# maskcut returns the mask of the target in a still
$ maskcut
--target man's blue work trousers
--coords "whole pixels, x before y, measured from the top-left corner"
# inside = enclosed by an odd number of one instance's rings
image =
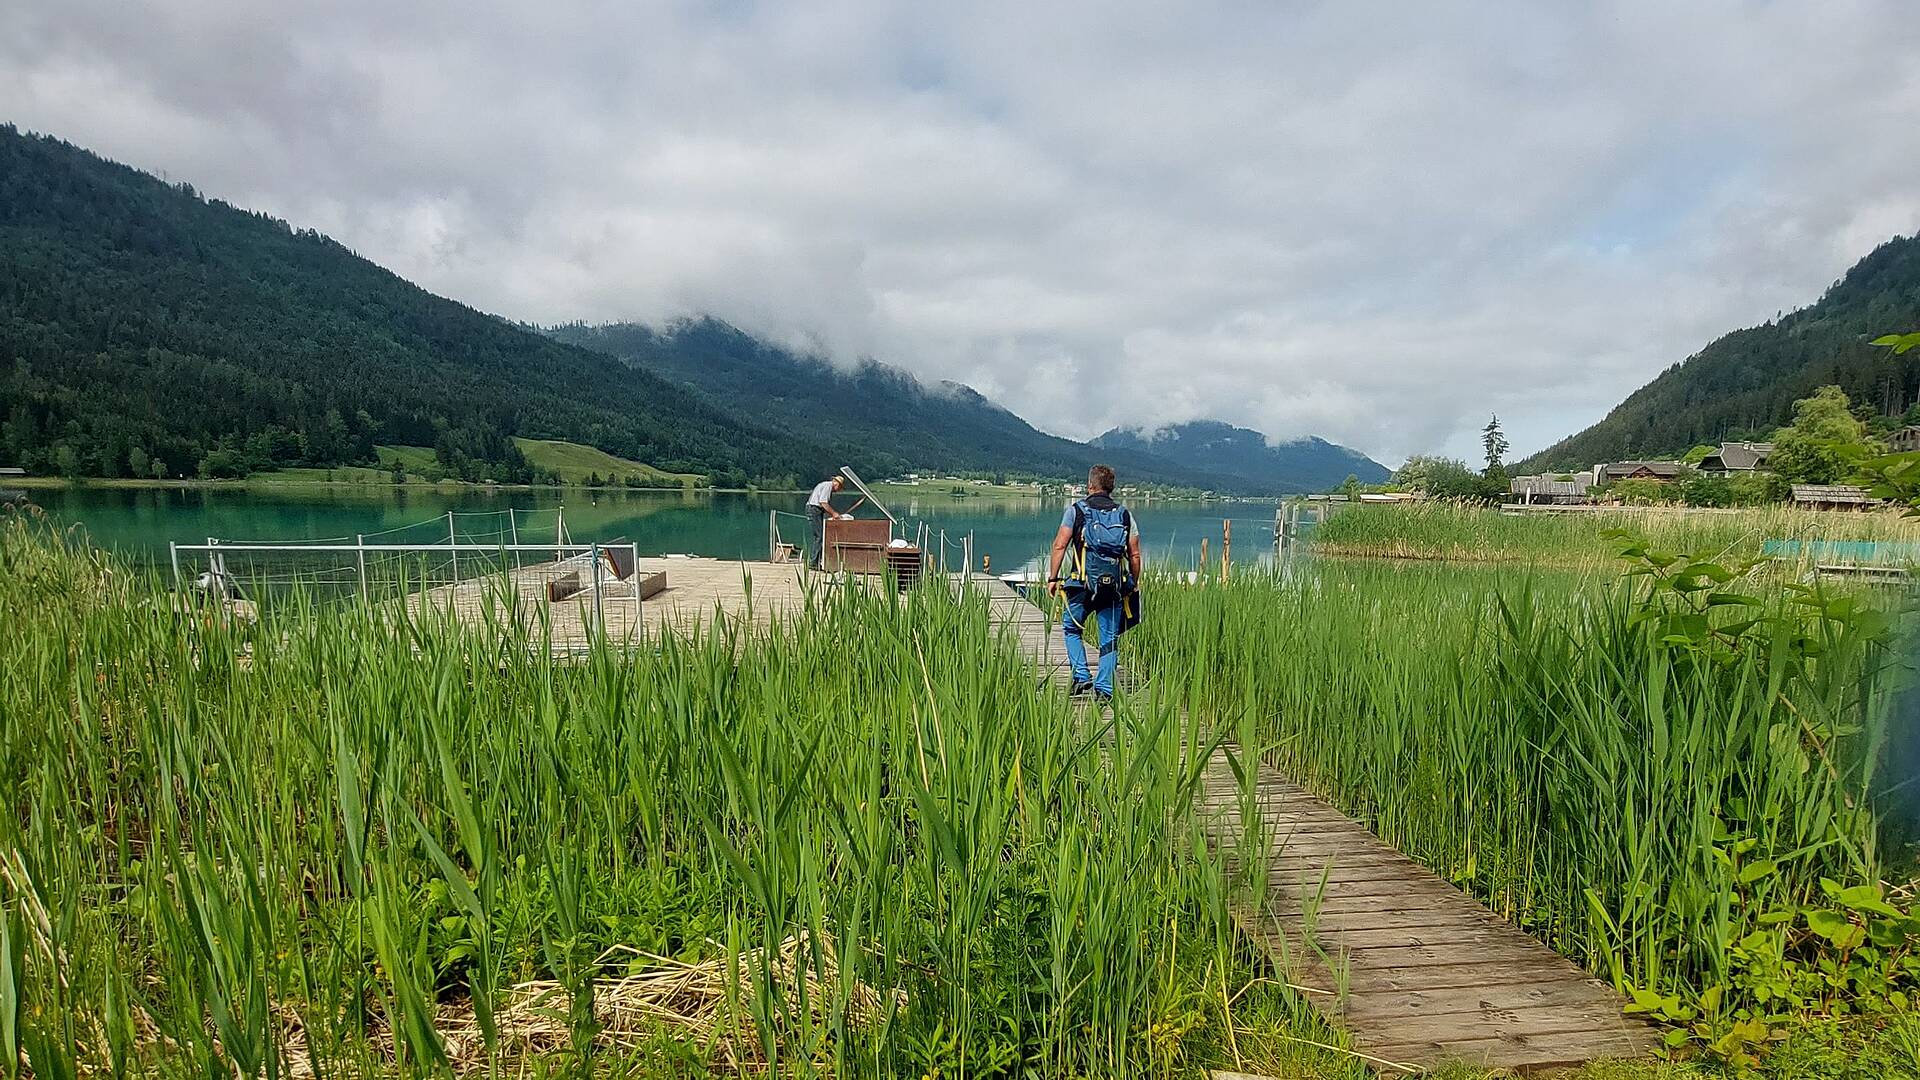
[[[810,504],[805,507],[810,529],[811,548],[809,555],[809,568],[816,570],[824,570],[826,510],[817,504]]]
[[[1122,617],[1121,606],[1113,604],[1091,611],[1087,608],[1088,592],[1078,589],[1068,589],[1062,623],[1064,642],[1073,678],[1077,685],[1087,683],[1090,679],[1084,635],[1087,630],[1095,630],[1099,650],[1096,674],[1090,676],[1095,693],[1111,695],[1112,691],[1117,663],[1117,640]]]

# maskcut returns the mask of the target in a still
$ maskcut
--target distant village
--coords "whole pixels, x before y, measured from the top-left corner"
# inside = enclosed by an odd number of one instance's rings
[[[1675,485],[1694,475],[1726,479],[1755,477],[1768,472],[1768,462],[1776,446],[1769,442],[1723,442],[1717,449],[1693,463],[1680,460],[1632,460],[1599,464],[1578,473],[1519,476],[1510,478],[1508,506],[1541,508],[1616,505],[1680,500],[1659,498],[1659,489]],[[1786,485],[1787,500],[1800,508],[1822,510],[1859,510],[1877,508],[1884,502],[1859,485],[1794,483]],[[1920,426],[1908,426],[1890,434],[1886,440],[1890,452],[1902,453],[1920,450]]]

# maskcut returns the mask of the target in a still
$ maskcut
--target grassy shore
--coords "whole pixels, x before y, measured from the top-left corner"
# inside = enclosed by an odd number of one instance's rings
[[[1237,1062],[1282,1075],[1360,1076],[1338,1044],[1234,942],[1221,868],[1197,839],[1188,800],[1198,766],[1182,749],[1207,740],[1170,702],[1141,701],[1125,726],[1100,740],[986,633],[985,611],[928,588],[904,601],[853,589],[820,597],[798,621],[760,630],[731,625],[648,652],[557,667],[515,631],[404,619],[397,605],[314,607],[283,597],[255,628],[175,617],[150,582],[17,520],[0,532],[0,780],[14,811],[0,816],[0,1010],[39,1077],[89,1071],[272,1076],[317,1064],[324,1074],[698,1075],[710,1070],[867,1076],[1191,1076]]]
[[[333,469],[301,468],[255,474],[243,479],[213,479],[185,478],[161,480],[122,478],[0,477],[0,486],[30,490],[47,490],[74,486],[128,490],[183,490],[250,491],[307,490],[333,488],[362,489],[425,489],[447,492],[486,491],[542,491],[563,490],[722,493],[759,492],[793,494],[799,490],[695,487],[673,484],[638,488],[622,484],[563,483],[559,485],[507,484],[440,479],[434,481],[410,472],[400,484],[393,483],[391,472],[354,466]]]
[[[179,616],[152,581],[24,520],[0,517],[0,785],[12,798],[0,830],[0,1052],[25,1052],[37,1077],[102,1072],[270,1076],[317,1064],[324,1074],[705,1075],[709,1070],[850,1076],[1203,1076],[1208,1068],[1341,1080],[1365,1070],[1237,938],[1226,913],[1235,885],[1197,832],[1189,797],[1207,748],[1231,733],[1546,942],[1673,1012],[1691,1062],[1595,1065],[1585,1080],[1712,1075],[1752,1054],[1768,1076],[1920,1075],[1920,1026],[1910,1005],[1920,928],[1879,914],[1897,859],[1881,805],[1889,638],[1854,594],[1734,598],[1762,586],[1726,580],[1704,623],[1691,618],[1689,591],[1592,573],[1513,576],[1495,569],[1331,562],[1293,578],[1242,571],[1231,586],[1153,583],[1152,618],[1125,651],[1150,677],[1108,731],[1090,730],[938,582],[901,599],[854,588],[820,594],[798,618],[556,666],[517,629],[402,617],[400,605],[269,603],[258,626]]]
[[[1161,687],[1232,724],[1283,768],[1541,940],[1657,1006],[1689,1053],[1735,1066],[1759,1054],[1781,1075],[1851,1075],[1841,1045],[1870,1046],[1920,1072],[1920,1036],[1909,997],[1920,987],[1920,920],[1882,911],[1881,897],[1912,896],[1913,868],[1885,769],[1889,745],[1920,736],[1893,708],[1894,639],[1866,594],[1795,591],[1682,560],[1648,576],[1619,580],[1602,571],[1536,573],[1454,565],[1319,560],[1311,571],[1285,578],[1245,571],[1229,586],[1159,589],[1135,647]],[[1806,1055],[1767,1053],[1776,1040],[1800,1040]]]
[[[1615,560],[1617,546],[1603,534],[1609,529],[1626,528],[1639,532],[1663,549],[1731,557],[1757,556],[1767,540],[1920,541],[1920,519],[1904,517],[1894,510],[1863,513],[1805,511],[1782,506],[1724,510],[1624,508],[1572,513],[1505,514],[1484,507],[1436,501],[1410,504],[1362,505],[1341,509],[1307,535],[1316,553],[1344,556],[1605,569]]]

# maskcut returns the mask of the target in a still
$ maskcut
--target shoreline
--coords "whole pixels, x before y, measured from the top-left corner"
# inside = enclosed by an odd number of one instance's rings
[[[410,479],[402,483],[298,477],[276,477],[264,474],[243,479],[180,478],[161,480],[134,478],[19,476],[0,476],[0,488],[31,492],[69,489],[256,492],[334,490],[368,493],[384,491],[427,491],[447,494],[525,492],[603,492],[693,495],[734,494],[761,495],[806,495],[811,488],[693,487],[682,485],[649,486],[565,484],[513,484],[449,480],[433,481]],[[1060,493],[986,488],[955,493],[952,486],[871,484],[875,492],[890,500],[909,499],[1007,501],[1051,501],[1071,497]],[[1138,494],[1128,497],[1140,503],[1279,503],[1279,496],[1250,496]]]
[[[112,490],[204,490],[237,491],[284,489],[349,489],[357,491],[425,490],[449,493],[543,491],[641,492],[667,494],[805,494],[807,489],[790,489],[666,486],[511,484],[444,480],[440,481],[410,480],[400,484],[301,478],[273,478],[269,475],[241,479],[175,479],[161,480],[126,478],[0,477],[0,486],[23,490],[95,489]]]

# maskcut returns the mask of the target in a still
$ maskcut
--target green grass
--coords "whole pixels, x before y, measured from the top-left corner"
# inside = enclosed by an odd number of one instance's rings
[[[1876,775],[1888,735],[1887,644],[1854,594],[1789,595],[1768,579],[1733,583],[1724,594],[1758,592],[1757,607],[1713,610],[1757,613],[1764,621],[1741,630],[1727,613],[1697,624],[1657,613],[1678,591],[1650,600],[1638,578],[1616,583],[1598,572],[1531,573],[1459,566],[1323,560],[1311,571],[1280,578],[1248,571],[1227,586],[1161,587],[1135,647],[1166,693],[1179,686],[1282,768],[1535,936],[1619,985],[1692,995],[1719,984],[1729,1008],[1749,1008],[1786,1033],[1832,1004],[1801,982],[1786,998],[1765,999],[1769,965],[1784,965],[1783,983],[1815,976],[1825,951],[1805,913],[1832,906],[1821,879],[1852,885],[1878,882],[1890,863]],[[1911,991],[1915,976],[1898,974],[1914,942],[1888,949],[1887,962]],[[1850,986],[1839,999],[1861,1008]]]
[[[1604,529],[1630,527],[1667,549],[1756,556],[1765,540],[1881,540],[1920,541],[1920,521],[1891,512],[1855,513],[1804,511],[1782,506],[1731,510],[1683,510],[1652,508],[1623,508],[1592,512],[1509,515],[1484,507],[1434,501],[1414,504],[1358,505],[1336,510],[1328,520],[1305,533],[1313,549],[1323,554],[1457,562],[1495,562],[1551,566],[1606,568],[1613,563],[1615,546],[1603,536]]]
[[[194,1075],[274,1073],[310,1056],[330,1074],[426,1074],[459,1065],[531,1074],[685,1075],[771,1057],[775,1071],[860,1076],[1200,1076],[1209,1067],[1334,1080],[1363,1075],[1341,1044],[1237,937],[1226,914],[1236,885],[1199,837],[1189,795],[1212,741],[1231,733],[1560,951],[1623,983],[1688,991],[1718,980],[1750,996],[1752,968],[1731,951],[1764,912],[1819,904],[1821,877],[1865,882],[1889,865],[1872,796],[1885,698],[1876,687],[1883,646],[1831,596],[1818,608],[1767,598],[1769,621],[1724,654],[1675,644],[1681,624],[1640,619],[1646,600],[1600,573],[1515,575],[1494,569],[1328,562],[1288,578],[1240,570],[1231,586],[1153,583],[1152,617],[1125,650],[1152,678],[1106,729],[1088,726],[990,635],[983,606],[958,604],[937,584],[902,597],[840,588],[764,628],[732,622],[640,652],[556,665],[500,612],[475,627],[404,616],[402,604],[319,604],[279,595],[256,627],[177,617],[153,581],[28,521],[0,517],[0,785],[13,805],[0,819],[0,1070],[24,1052],[36,1077],[95,1070]],[[1830,1020],[1831,1003],[1787,1011],[1763,1068],[1775,1076],[1900,1075],[1920,1054],[1911,1014]],[[600,1029],[614,978],[658,968],[651,955],[732,965],[720,1026],[700,1039],[665,1021],[615,1036]],[[532,979],[555,986],[541,1041],[529,1044],[512,989]],[[1698,1075],[1698,1063],[1595,1066],[1588,1080]],[[835,948],[800,952],[810,983],[758,960],[797,935]],[[1801,934],[1782,940],[1788,959],[1819,953]]]
[[[994,484],[976,485],[964,480],[933,481],[929,480],[916,484],[886,483],[873,483],[869,485],[879,496],[890,501],[916,499],[953,500],[978,497],[1040,499],[1048,496],[1047,491],[1058,491],[1058,485],[1049,485],[1045,491],[1012,484],[998,485]]]
[[[391,485],[393,464],[400,464],[409,484],[439,483],[459,486],[458,480],[430,480],[441,473],[433,450],[427,446],[381,445],[374,447],[379,466],[293,467],[257,473],[243,480],[198,480],[90,479],[82,482],[100,487],[173,487],[183,485],[202,487],[265,487],[328,484],[363,485]],[[688,488],[704,485],[704,476],[670,472],[639,462],[624,459],[578,443],[515,438],[515,442],[531,464],[559,476],[563,484],[580,485],[597,475],[605,486],[625,487],[629,477],[643,487]],[[72,482],[58,477],[11,478],[17,487],[56,487]]]
[[[0,782],[12,811],[0,817],[0,1069],[24,1052],[36,1077],[87,1071],[271,1076],[311,1057],[330,1075],[429,1074],[446,1064],[552,1074],[696,1072],[735,1058],[846,1076],[1181,1076],[1247,1059],[1326,1076],[1359,1076],[1325,1031],[1238,946],[1226,915],[1227,882],[1197,834],[1188,799],[1208,736],[1169,701],[1141,698],[1112,731],[1077,725],[1063,697],[1038,694],[1016,653],[989,638],[984,604],[962,606],[937,585],[904,598],[840,589],[767,629],[733,624],[641,652],[557,666],[501,618],[475,627],[406,618],[400,604],[314,606],[283,595],[252,629],[209,616],[178,620],[150,580],[17,519],[0,527]],[[667,1022],[613,1039],[593,1005],[617,977],[659,966],[649,955],[732,965],[718,1028],[697,1038]],[[542,1042],[525,1043],[511,988],[531,979],[555,984]],[[758,960],[795,936],[835,946],[798,954],[818,982],[795,979]],[[450,1025],[479,1033],[461,1047],[443,1038]]]
[[[668,472],[646,464],[621,458],[589,446],[564,441],[515,438],[514,442],[532,465],[559,475],[564,483],[579,484],[596,474],[612,487],[623,484],[632,476],[646,486],[692,487],[704,482],[705,478],[699,475]]]
[[[281,469],[249,476],[244,483],[253,487],[269,487],[283,485],[327,484],[342,484],[363,485],[392,483],[390,469],[356,466],[330,468],[304,467]],[[410,478],[414,482],[420,482],[417,475]]]
[[[408,474],[424,474],[426,470],[438,464],[434,451],[428,447],[400,445],[379,445],[374,448],[382,470],[390,471],[397,461]]]

